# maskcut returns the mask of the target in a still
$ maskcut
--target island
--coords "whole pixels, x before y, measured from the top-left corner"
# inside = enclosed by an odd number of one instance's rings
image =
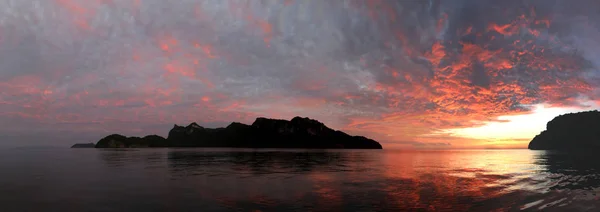
[[[600,149],[600,112],[596,110],[592,111],[565,114],[556,117],[547,123],[546,129],[532,139],[528,146],[528,148],[532,150],[581,150]]]
[[[71,148],[95,148],[95,144],[93,143],[77,143],[73,145],[72,144]]]
[[[382,149],[381,144],[371,139],[360,136],[352,136],[340,131],[332,129],[320,122],[309,118],[296,117],[290,120],[270,119],[259,117],[250,125],[234,122],[223,128],[206,128],[199,125],[194,122],[186,126],[180,126],[176,125],[169,131],[167,139],[157,135],[150,135],[143,137],[128,137],[117,134],[112,134],[101,139],[95,146],[97,148],[140,148],[163,147],[215,147],[238,148],[291,148],[314,149]]]

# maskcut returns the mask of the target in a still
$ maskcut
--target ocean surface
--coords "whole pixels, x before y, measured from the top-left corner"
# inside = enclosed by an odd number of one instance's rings
[[[569,154],[557,152],[521,150],[443,150],[433,151],[359,150],[272,150],[212,149],[139,149],[117,150],[50,148],[15,148],[0,150],[0,211],[240,211],[523,211],[600,211],[600,154],[586,153]]]

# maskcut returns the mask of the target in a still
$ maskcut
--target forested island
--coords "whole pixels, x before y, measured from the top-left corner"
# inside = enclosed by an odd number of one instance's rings
[[[534,150],[587,150],[600,149],[600,112],[596,110],[592,111],[565,114],[556,117],[547,123],[546,129],[536,136],[533,139],[529,144],[528,148]]]
[[[331,129],[320,122],[312,119],[306,118],[296,117],[291,120],[285,120],[262,118],[258,118],[250,125],[235,122],[223,128],[206,128],[194,123],[184,126],[175,125],[169,132],[167,138],[156,135],[150,135],[143,137],[128,137],[118,134],[114,134],[104,137],[96,143],[95,148],[132,148],[187,147],[216,147],[239,148],[294,148],[317,149],[382,149],[381,144],[371,139],[360,136],[352,136],[340,131]]]

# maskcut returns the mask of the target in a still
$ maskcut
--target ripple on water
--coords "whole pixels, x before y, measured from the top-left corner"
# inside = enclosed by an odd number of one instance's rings
[[[90,208],[107,211],[156,210],[178,211],[193,208],[200,208],[210,211],[346,211],[508,211],[515,210],[536,211],[594,211],[599,208],[600,177],[596,170],[600,156],[584,156],[559,153],[517,150],[513,151],[433,151],[426,152],[378,151],[280,151],[188,149],[182,150],[157,150],[115,151],[51,151],[19,152],[19,156],[8,161],[0,161],[0,170],[7,170],[0,179],[0,204],[8,211],[38,211],[47,209],[69,211],[86,211]]]

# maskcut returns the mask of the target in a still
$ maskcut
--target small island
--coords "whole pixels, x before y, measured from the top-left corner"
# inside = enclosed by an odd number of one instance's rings
[[[546,129],[536,136],[533,139],[529,144],[528,148],[532,150],[583,150],[600,149],[600,112],[596,110],[590,111],[575,113],[571,113],[558,116],[547,123]]]
[[[315,149],[382,149],[381,144],[371,139],[360,136],[352,136],[340,131],[334,130],[315,120],[307,118],[296,117],[291,120],[283,120],[263,118],[258,118],[250,125],[234,122],[224,128],[205,128],[195,123],[192,123],[185,127],[176,125],[170,130],[166,139],[157,135],[150,135],[143,137],[127,137],[122,135],[114,134],[102,138],[95,146],[97,148],[141,148],[164,147],[216,147],[239,148],[292,148]]]
[[[95,148],[95,144],[93,143],[79,143],[75,144],[72,146],[70,147],[73,148]]]

